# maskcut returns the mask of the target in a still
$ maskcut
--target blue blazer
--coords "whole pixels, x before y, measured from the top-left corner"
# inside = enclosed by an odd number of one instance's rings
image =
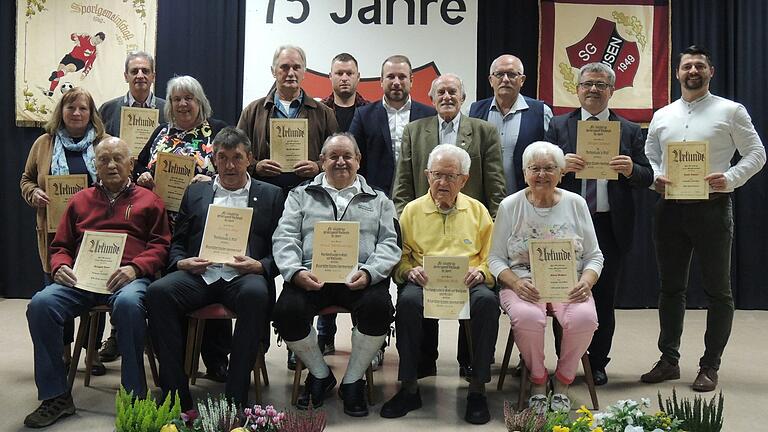
[[[391,196],[393,182],[396,166],[395,155],[392,148],[392,144],[387,113],[381,100],[356,108],[349,132],[354,135],[362,155],[361,165],[358,173],[366,179],[369,185],[375,186],[385,192],[387,196]],[[412,100],[409,122],[423,118],[437,115],[436,110],[432,107]]]

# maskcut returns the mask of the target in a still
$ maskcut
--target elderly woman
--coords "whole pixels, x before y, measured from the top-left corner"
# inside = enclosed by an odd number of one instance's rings
[[[500,296],[501,305],[510,318],[516,341],[526,365],[529,369],[532,388],[529,404],[536,412],[570,410],[570,401],[567,394],[569,385],[574,379],[579,360],[586,351],[597,326],[597,317],[591,290],[602,269],[603,257],[598,245],[591,217],[585,200],[580,196],[557,187],[565,167],[565,158],[561,149],[548,142],[535,142],[527,147],[523,154],[524,179],[528,187],[504,199],[500,206],[494,226],[493,239],[489,259],[489,267],[501,287]],[[568,302],[541,303],[539,292],[532,282],[528,242],[533,239],[571,239],[574,247],[578,283],[568,292]],[[544,362],[544,340],[547,311],[551,312],[563,328],[559,359],[554,377],[554,395],[548,408],[546,395],[547,371]]]
[[[137,184],[151,189],[155,186],[153,176],[158,153],[166,152],[193,157],[196,162],[194,182],[210,180],[216,170],[212,163],[213,149],[212,143],[215,136],[221,129],[227,126],[225,122],[211,118],[212,109],[200,83],[192,76],[177,76],[168,81],[166,93],[167,98],[164,115],[168,122],[158,126],[139,155],[134,170],[134,176]]]

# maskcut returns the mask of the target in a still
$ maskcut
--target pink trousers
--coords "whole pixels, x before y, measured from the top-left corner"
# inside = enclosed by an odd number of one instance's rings
[[[545,366],[544,343],[547,311],[551,312],[563,328],[562,338],[555,376],[562,383],[569,384],[574,380],[580,359],[589,347],[592,337],[598,325],[594,299],[590,296],[587,301],[580,303],[558,303],[534,304],[521,299],[511,289],[501,289],[500,294],[500,304],[510,318],[515,340],[524,361],[530,372],[530,381],[535,384],[544,384],[547,379],[547,370]]]

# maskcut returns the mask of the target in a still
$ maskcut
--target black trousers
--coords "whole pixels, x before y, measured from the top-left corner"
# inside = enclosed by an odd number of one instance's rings
[[[187,326],[186,313],[212,303],[221,303],[237,314],[233,339],[237,341],[232,347],[228,378],[225,388],[225,395],[241,407],[248,403],[248,391],[250,384],[250,372],[257,357],[259,345],[265,334],[274,295],[267,280],[261,275],[249,274],[240,276],[228,282],[221,279],[208,286],[201,276],[182,271],[175,271],[149,285],[146,296],[150,330],[160,364],[159,378],[164,398],[169,393],[178,391],[183,411],[192,408],[192,401],[184,368],[185,335]]]

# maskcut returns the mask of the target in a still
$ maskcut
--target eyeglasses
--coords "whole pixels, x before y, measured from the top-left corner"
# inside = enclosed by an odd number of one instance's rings
[[[551,166],[539,167],[533,166],[529,166],[525,168],[527,169],[534,174],[546,173],[544,174],[551,174],[560,168],[557,166]]]
[[[429,173],[432,177],[433,179],[438,180],[443,180],[451,183],[455,182],[460,178],[462,174],[454,174],[442,173],[435,171],[429,171]]]
[[[523,74],[515,72],[507,72],[497,71],[492,73],[492,75],[496,78],[500,80],[502,80],[505,76],[511,81],[515,80],[523,75]]]
[[[611,86],[610,84],[602,82],[598,82],[586,81],[588,82],[579,83],[578,86],[585,90],[590,90],[593,86],[597,88],[598,91],[604,91]]]

